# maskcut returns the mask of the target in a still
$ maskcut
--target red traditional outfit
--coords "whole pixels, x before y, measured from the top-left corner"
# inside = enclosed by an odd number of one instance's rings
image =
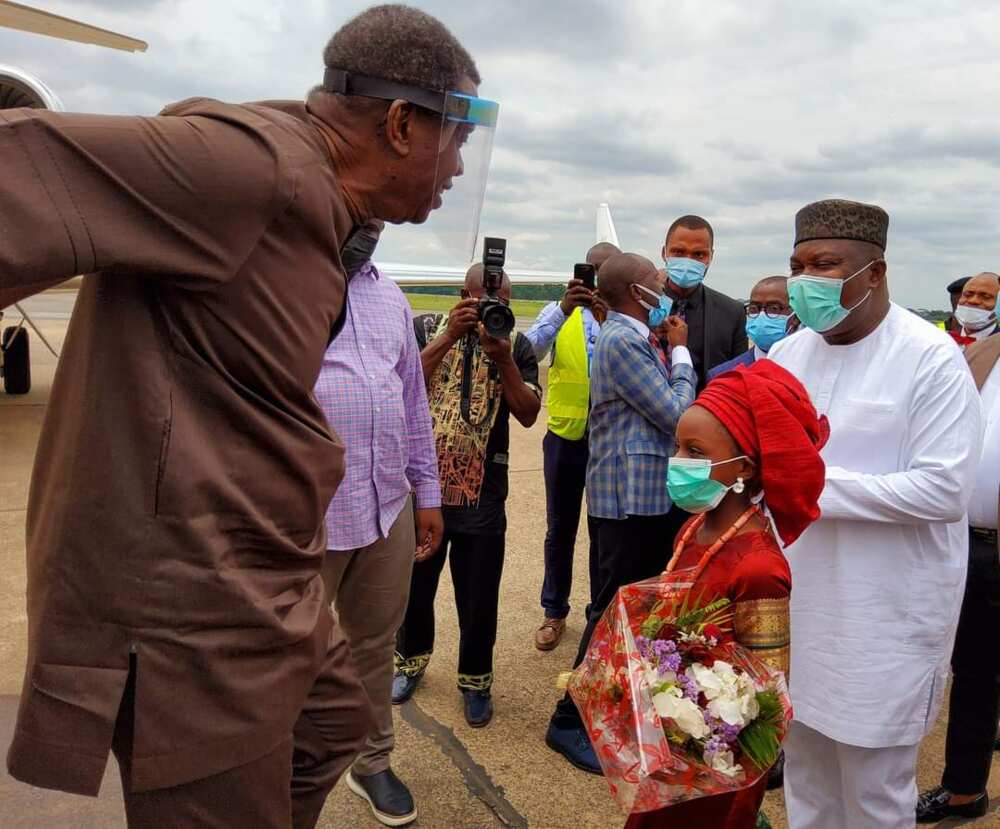
[[[705,407],[720,420],[740,447],[755,463],[767,508],[785,545],[792,542],[819,515],[818,500],[824,482],[824,466],[818,452],[829,433],[824,419],[818,418],[804,388],[790,373],[765,359],[716,377],[693,403]],[[757,510],[750,510],[727,532],[711,545],[698,544],[693,537],[705,516],[692,517],[681,532],[665,578],[690,585],[691,594],[704,604],[719,598],[729,598],[733,612],[732,634],[737,642],[786,675],[789,662],[789,623],[790,569],[770,526],[764,531],[742,530]],[[750,787],[739,791],[685,801],[661,810],[630,815],[625,829],[753,829],[766,788],[767,774]]]

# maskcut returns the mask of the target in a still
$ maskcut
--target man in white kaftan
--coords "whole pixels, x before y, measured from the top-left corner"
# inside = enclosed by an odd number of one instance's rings
[[[822,453],[828,467],[819,520],[785,551],[792,569],[790,690],[796,716],[786,744],[785,792],[791,829],[901,829],[913,826],[917,795],[915,775],[917,746],[935,719],[944,688],[965,581],[968,539],[965,513],[981,450],[981,415],[977,392],[958,348],[948,335],[889,301],[884,254],[888,217],[880,208],[841,200],[809,204],[796,216],[796,243],[788,286],[791,306],[806,328],[774,346],[768,356],[801,379],[818,411],[830,420],[831,436]]]

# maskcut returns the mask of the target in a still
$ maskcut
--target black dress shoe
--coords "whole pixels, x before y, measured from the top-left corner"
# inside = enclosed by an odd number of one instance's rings
[[[785,757],[783,750],[779,754],[778,759],[768,772],[768,781],[765,788],[770,791],[783,787],[783,776]]]
[[[399,673],[393,677],[391,701],[393,705],[401,705],[407,701],[412,697],[422,678],[423,672],[411,676]]]
[[[484,691],[463,690],[464,710],[465,719],[472,728],[480,728],[485,726],[491,721],[494,711],[490,692]]]
[[[941,785],[923,793],[919,796],[916,811],[916,823],[935,823],[949,817],[970,818],[982,817],[987,813],[989,806],[988,796],[985,792],[975,800],[961,805],[953,805],[949,803],[952,793]]]
[[[347,786],[354,793],[368,802],[376,819],[385,826],[396,827],[407,825],[416,819],[417,813],[411,793],[406,786],[391,770],[391,769],[372,775],[362,776],[349,772],[347,776]]]
[[[548,747],[561,755],[578,769],[596,775],[603,775],[596,753],[586,731],[582,726],[560,727],[550,721],[545,740]]]

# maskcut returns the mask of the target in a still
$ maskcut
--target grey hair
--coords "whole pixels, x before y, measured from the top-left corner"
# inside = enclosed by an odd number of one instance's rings
[[[436,18],[415,8],[400,4],[385,4],[371,7],[348,21],[331,37],[323,52],[324,66],[442,92],[453,91],[464,76],[478,86],[480,75],[473,59],[450,31]]]

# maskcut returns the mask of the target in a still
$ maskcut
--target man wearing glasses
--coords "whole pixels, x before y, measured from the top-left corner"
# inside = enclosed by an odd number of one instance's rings
[[[771,346],[798,328],[798,320],[794,316],[788,303],[787,276],[771,276],[761,279],[752,289],[749,302],[744,306],[746,314],[746,334],[752,345],[747,351],[709,371],[709,379],[742,365],[748,366],[765,357]]]

